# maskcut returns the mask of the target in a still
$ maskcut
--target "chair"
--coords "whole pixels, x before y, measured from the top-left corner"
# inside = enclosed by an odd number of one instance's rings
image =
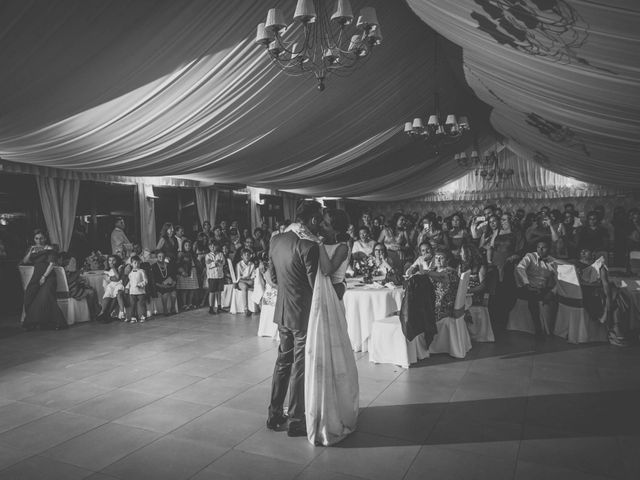
[[[470,306],[469,309],[472,319],[472,323],[467,323],[467,327],[472,341],[479,342],[495,342],[495,338],[492,327],[489,311],[486,306]]]
[[[425,358],[429,358],[429,349],[423,334],[419,335],[411,341],[407,341],[402,331],[400,319],[399,315],[395,315],[382,319],[375,320],[372,325],[369,343],[369,361],[375,363],[384,363],[398,365],[404,368],[409,368],[409,365]]]
[[[558,298],[558,311],[554,331],[554,335],[564,338],[570,343],[607,342],[608,337],[606,326],[591,320],[582,303],[583,296],[576,270],[573,265],[558,265],[558,281],[556,285],[556,291]]]
[[[629,268],[632,273],[637,275],[640,274],[640,251],[630,251],[629,254]]]
[[[533,334],[536,332],[534,321],[530,311],[529,310],[527,300],[518,298],[515,303],[513,309],[509,312],[506,330],[513,331],[518,331]],[[551,326],[553,322],[553,318],[548,318],[548,314],[547,309],[540,307],[540,318],[542,325],[542,332],[550,336],[552,330]],[[517,287],[523,287],[517,274],[515,277]]]
[[[155,316],[159,314],[163,309],[162,302],[159,295],[156,297],[152,297],[147,307],[147,313]],[[173,307],[174,312],[179,312],[179,306],[178,301],[176,296]]]
[[[464,311],[470,275],[470,271],[466,271],[461,275],[455,302],[454,305],[454,317],[447,317],[443,318],[436,323],[437,333],[429,346],[429,353],[433,354],[442,353],[446,353],[455,358],[464,358],[466,354],[472,347],[471,340],[464,316]]]
[[[235,286],[237,283],[237,278],[231,259],[227,259],[233,284],[232,289],[230,305],[230,313],[235,314],[240,313],[244,313],[245,307],[243,303],[242,298],[238,293],[239,293]],[[253,290],[249,289],[247,297],[248,297],[248,302],[247,308],[250,312],[255,313],[257,309],[257,305],[252,301]]]
[[[72,325],[78,322],[90,321],[90,313],[86,299],[78,300],[69,297],[69,290],[65,272],[62,267],[56,266],[53,271],[56,276],[57,287],[56,290],[57,302],[66,320],[67,324]],[[25,290],[33,274],[34,267],[29,265],[19,265],[19,269],[23,291]],[[25,312],[23,307],[21,318],[21,322],[24,322]]]

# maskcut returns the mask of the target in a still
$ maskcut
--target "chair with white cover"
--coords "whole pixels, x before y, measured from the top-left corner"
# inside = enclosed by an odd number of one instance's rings
[[[516,301],[514,306],[508,315],[506,330],[513,331],[518,331],[533,334],[536,332],[534,320],[528,307],[528,301],[524,299],[518,298]],[[551,326],[553,322],[553,319],[548,317],[547,309],[543,308],[539,308],[540,318],[542,325],[542,330],[544,334],[550,335],[553,332]],[[515,277],[517,287],[523,287],[517,274]]]
[[[558,265],[558,281],[556,285],[556,291],[558,299],[558,308],[556,321],[554,329],[554,335],[564,338],[570,343],[608,342],[607,329],[605,325],[591,320],[589,314],[583,307],[583,296],[576,269],[573,265]]]
[[[232,294],[231,293],[230,312],[231,314],[244,313],[245,307],[242,296],[239,294],[239,290],[235,286],[237,283],[237,277],[231,260],[227,259],[229,267],[233,285]],[[251,288],[248,293],[248,299],[246,308],[251,312],[254,313],[257,311],[257,306],[252,300],[253,291]]]
[[[409,365],[425,358],[429,358],[429,349],[423,334],[419,335],[409,342],[406,338],[402,330],[400,318],[397,314],[383,319],[379,319],[374,321],[371,328],[371,333],[368,350],[369,350],[369,361],[375,363],[382,363],[398,365],[404,368],[409,368]]]
[[[629,268],[632,273],[637,275],[640,274],[640,251],[630,251],[629,254]]]
[[[471,323],[467,323],[467,327],[472,341],[479,342],[495,342],[495,338],[491,322],[489,311],[486,306],[475,306],[471,305],[468,309],[471,315],[472,321]]]
[[[472,347],[471,340],[464,316],[464,312],[469,281],[470,271],[466,271],[461,274],[457,293],[454,305],[454,316],[442,318],[436,323],[437,333],[429,346],[429,353],[433,354],[442,353],[447,353],[451,356],[457,358],[464,358],[466,354]]]

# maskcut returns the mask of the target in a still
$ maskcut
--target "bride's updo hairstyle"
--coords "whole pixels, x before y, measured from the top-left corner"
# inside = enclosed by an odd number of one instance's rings
[[[339,209],[326,209],[325,214],[331,222],[331,227],[335,230],[336,234],[336,240],[339,242],[345,242],[349,241],[351,237],[347,232],[350,224],[350,218],[347,212],[343,210]]]

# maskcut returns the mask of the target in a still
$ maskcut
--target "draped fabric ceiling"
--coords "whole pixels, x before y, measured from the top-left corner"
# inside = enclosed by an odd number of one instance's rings
[[[585,181],[632,186],[640,177],[640,167],[636,159],[638,139],[638,18],[640,6],[632,1],[601,2],[571,1],[565,5],[580,13],[571,28],[587,37],[578,45],[559,39],[569,58],[537,55],[498,41],[479,27],[474,12],[488,8],[486,4],[521,3],[546,6],[566,3],[546,0],[520,2],[409,0],[402,2],[383,0],[352,0],[354,13],[367,4],[376,7],[385,38],[368,63],[348,78],[328,78],[326,91],[317,92],[314,80],[287,76],[272,67],[263,48],[253,44],[256,23],[263,21],[269,6],[281,7],[291,19],[296,0],[179,1],[159,0],[124,2],[116,0],[6,0],[0,5],[0,58],[4,59],[0,80],[0,159],[37,166],[67,169],[89,174],[178,177],[209,183],[236,183],[315,196],[339,196],[375,200],[411,198],[436,189],[464,174],[452,160],[453,147],[433,150],[401,133],[402,122],[433,110],[433,94],[438,84],[442,113],[468,114],[480,145],[491,139],[488,103],[493,127],[517,143],[524,156],[534,156],[553,170]],[[439,40],[438,79],[434,78],[434,33],[424,22],[454,43]],[[469,138],[455,148],[470,147]]]

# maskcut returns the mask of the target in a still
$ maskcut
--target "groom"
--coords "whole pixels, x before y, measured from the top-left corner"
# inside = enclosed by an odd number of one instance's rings
[[[314,284],[318,266],[319,248],[313,237],[318,231],[323,218],[320,203],[313,201],[306,201],[297,207],[296,216],[296,223],[291,224],[284,233],[273,237],[270,246],[270,273],[273,283],[277,284],[277,298],[275,307],[274,322],[279,325],[280,344],[273,375],[271,396],[267,424],[268,429],[278,430],[288,422],[288,436],[306,436],[304,385],[306,336]],[[283,412],[283,404],[289,386],[289,399],[288,418]]]

